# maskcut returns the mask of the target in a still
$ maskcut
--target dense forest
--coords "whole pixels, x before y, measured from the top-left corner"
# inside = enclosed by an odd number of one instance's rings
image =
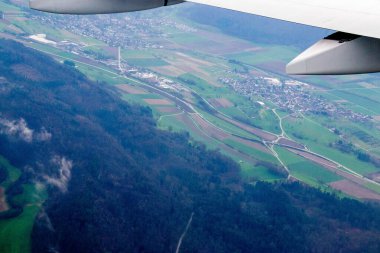
[[[183,10],[183,16],[201,24],[210,25],[215,27],[227,34],[257,43],[264,44],[270,44],[287,45],[297,47],[300,49],[305,49],[324,37],[332,33],[332,31],[312,27],[303,25],[297,25],[293,23],[285,22],[249,14],[242,14],[236,15],[234,11],[201,5],[194,5]]]
[[[0,40],[0,154],[24,171],[20,181],[41,182],[49,186],[49,196],[35,222],[32,234],[33,252],[82,252],[175,252],[178,241],[192,213],[194,217],[182,244],[180,252],[208,253],[239,252],[380,252],[380,209],[373,204],[366,204],[350,199],[340,199],[332,194],[319,191],[296,182],[284,182],[270,183],[258,182],[249,184],[241,180],[239,166],[231,160],[218,152],[207,150],[202,144],[190,141],[187,133],[171,133],[157,129],[150,108],[128,104],[120,99],[117,92],[105,84],[92,82],[76,70],[74,66],[59,63],[42,54],[11,41]]]

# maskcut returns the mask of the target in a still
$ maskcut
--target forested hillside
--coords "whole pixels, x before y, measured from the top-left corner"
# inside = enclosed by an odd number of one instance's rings
[[[128,104],[121,100],[116,92],[105,84],[91,82],[72,67],[56,62],[48,57],[14,42],[0,40],[0,154],[23,171],[23,175],[15,185],[25,182],[44,184],[50,189],[48,199],[42,206],[32,232],[32,252],[82,252],[175,252],[178,241],[192,213],[193,218],[179,252],[230,252],[380,252],[380,209],[372,204],[365,204],[349,199],[339,199],[335,196],[294,182],[248,184],[241,180],[239,166],[218,152],[207,150],[202,144],[191,141],[186,133],[179,134],[158,130],[149,108]]]

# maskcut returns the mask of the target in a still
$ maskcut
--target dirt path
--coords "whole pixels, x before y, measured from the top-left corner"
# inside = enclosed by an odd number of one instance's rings
[[[276,109],[272,109],[272,112],[275,114],[279,121],[279,125],[281,130],[281,133],[279,137],[278,135],[278,139],[284,138],[288,138],[288,136],[286,134],[285,130],[284,130],[282,122],[283,118],[277,113]]]
[[[191,224],[193,218],[194,212],[193,212],[190,217],[190,219],[189,219],[185,229],[180,238],[177,245],[176,252],[177,253],[179,253],[180,248],[183,240],[186,235],[187,232]]]

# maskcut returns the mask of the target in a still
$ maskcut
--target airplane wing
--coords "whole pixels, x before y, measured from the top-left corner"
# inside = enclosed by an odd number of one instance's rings
[[[339,31],[341,31],[321,40],[301,54],[288,64],[286,68],[287,73],[294,74],[349,74],[379,72],[380,68],[380,0],[187,0],[190,2],[198,3],[267,17],[307,25]]]
[[[187,0],[190,2],[208,5],[292,22],[338,31],[338,32],[321,40],[291,61],[286,67],[286,71],[291,74],[350,74],[380,72],[380,0]],[[39,10],[56,13],[83,14],[110,13],[143,10],[180,3],[184,0],[30,0],[30,7]]]
[[[267,17],[302,24],[323,28],[380,39],[380,0],[187,0],[191,2],[208,5],[228,9]]]

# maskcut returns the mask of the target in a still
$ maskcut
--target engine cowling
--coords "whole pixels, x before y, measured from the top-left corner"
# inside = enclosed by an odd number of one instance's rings
[[[116,13],[137,11],[151,9],[164,6],[176,4],[184,2],[180,0],[32,0],[29,2],[30,8],[42,11],[54,13],[69,14],[97,14]]]
[[[288,74],[303,75],[332,75],[355,74],[369,73],[376,72],[380,72],[380,40],[378,39],[350,34],[339,32],[337,32],[321,40],[302,53],[289,63],[286,69]]]

